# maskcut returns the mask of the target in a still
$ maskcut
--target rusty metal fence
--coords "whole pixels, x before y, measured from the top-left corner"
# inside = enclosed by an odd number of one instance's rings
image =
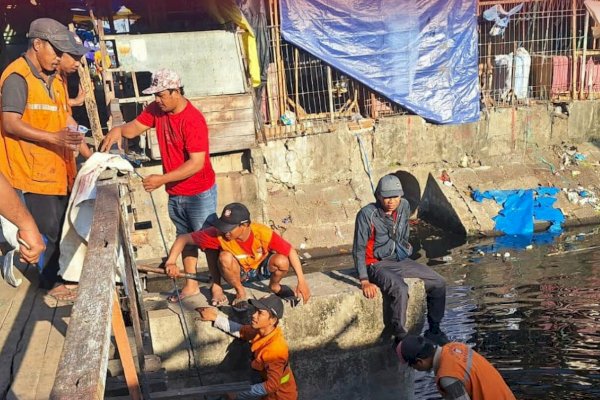
[[[595,99],[600,91],[600,52],[596,51],[597,43],[591,33],[589,15],[586,11],[583,0],[512,0],[508,1],[480,1],[478,6],[479,30],[479,74],[483,108],[508,107],[515,105],[526,105],[533,101],[568,101],[574,99]]]
[[[479,0],[477,6],[479,44],[479,78],[482,108],[525,106],[535,102],[563,102],[575,99],[600,99],[600,43],[593,34],[600,36],[600,28],[586,10],[583,0],[521,0],[487,1]],[[370,121],[389,116],[404,115],[410,112],[306,52],[281,39],[277,0],[270,0],[271,24],[269,28],[271,63],[268,72],[268,80],[263,97],[262,112],[266,140],[325,132],[331,129],[333,122],[348,122],[352,130],[368,127]],[[501,20],[491,18],[495,13]]]
[[[408,113],[405,109],[373,91],[317,58],[281,39],[278,6],[278,0],[269,0],[270,24],[268,31],[270,39],[270,63],[267,76],[267,82],[262,95],[261,113],[264,124],[264,139],[269,140],[327,132],[332,129],[332,125],[341,122],[348,123],[349,129],[359,129],[372,127],[373,120],[382,116],[400,115]]]

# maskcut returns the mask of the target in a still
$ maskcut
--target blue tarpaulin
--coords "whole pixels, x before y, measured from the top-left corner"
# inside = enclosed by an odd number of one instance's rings
[[[551,243],[563,231],[562,224],[565,218],[561,210],[553,207],[556,200],[556,195],[560,189],[552,187],[538,187],[537,189],[519,190],[494,190],[482,192],[475,190],[472,196],[475,201],[481,202],[485,199],[492,199],[504,207],[494,219],[496,223],[495,229],[506,234],[496,238],[494,244],[476,248],[486,253],[499,251],[507,248],[522,249],[531,244],[544,244]],[[546,221],[552,223],[546,232],[534,233],[534,221]]]
[[[533,233],[534,227],[534,221],[547,221],[551,223],[548,231],[552,233],[558,233],[562,232],[562,225],[564,218],[562,211],[553,207],[556,200],[555,196],[560,190],[556,188],[546,187],[540,187],[536,189],[520,190],[494,190],[482,192],[475,190],[472,195],[474,200],[480,202],[486,199],[493,199],[504,208],[493,218],[496,223],[495,228],[499,231],[503,232],[509,235],[522,235],[529,236]]]
[[[469,0],[281,0],[281,32],[285,40],[303,49],[411,111],[432,122],[457,124],[479,120],[479,101],[476,0]]]

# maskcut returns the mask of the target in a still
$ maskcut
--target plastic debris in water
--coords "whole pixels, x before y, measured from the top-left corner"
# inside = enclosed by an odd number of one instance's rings
[[[449,262],[453,260],[452,256],[448,255],[442,257],[442,261]]]

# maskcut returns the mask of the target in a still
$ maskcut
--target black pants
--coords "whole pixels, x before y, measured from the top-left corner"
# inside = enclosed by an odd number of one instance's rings
[[[427,299],[427,318],[429,324],[439,324],[445,314],[446,286],[444,278],[430,268],[410,259],[406,259],[402,261],[381,261],[367,268],[369,280],[380,288],[382,292],[390,298],[392,310],[392,324],[393,334],[397,337],[402,337],[407,334],[406,325],[406,313],[408,297],[408,287],[403,278],[418,278],[424,281]]]
[[[44,235],[47,241],[44,257],[44,264],[39,267],[43,269],[40,278],[40,287],[50,289],[58,281],[59,261],[60,250],[59,245],[61,237],[62,227],[68,202],[68,196],[46,195],[31,193],[25,193],[24,196],[26,206],[32,215],[38,227],[40,233]]]

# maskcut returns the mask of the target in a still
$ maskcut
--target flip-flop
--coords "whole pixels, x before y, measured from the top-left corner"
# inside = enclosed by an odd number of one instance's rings
[[[76,299],[78,294],[78,286],[73,288],[69,288],[64,285],[61,285],[54,288],[48,292],[48,295],[59,301],[72,301]],[[57,288],[62,287],[61,289]]]
[[[180,291],[179,292],[179,297],[176,292],[173,293],[167,297],[167,301],[170,303],[176,303],[185,299],[186,298],[194,296],[199,294],[200,292],[199,290],[194,293],[190,294],[186,294]]]
[[[291,298],[296,298],[296,295],[294,291],[289,286],[285,285],[281,284],[283,285],[280,285],[280,289],[276,294],[275,292],[276,295],[284,300],[287,300]]]
[[[246,298],[236,298],[232,303],[232,307],[234,311],[239,312],[244,312],[248,311],[250,306]]]
[[[274,294],[276,295],[282,299],[282,300],[290,303],[292,307],[295,307],[300,301],[300,300],[296,295],[294,291],[289,286],[285,285],[281,284],[283,285],[280,285],[280,290],[276,293]]]
[[[221,299],[213,298],[211,299],[210,304],[212,307],[216,307],[218,308],[222,306],[224,306],[228,304],[228,300],[226,296],[224,294]]]

